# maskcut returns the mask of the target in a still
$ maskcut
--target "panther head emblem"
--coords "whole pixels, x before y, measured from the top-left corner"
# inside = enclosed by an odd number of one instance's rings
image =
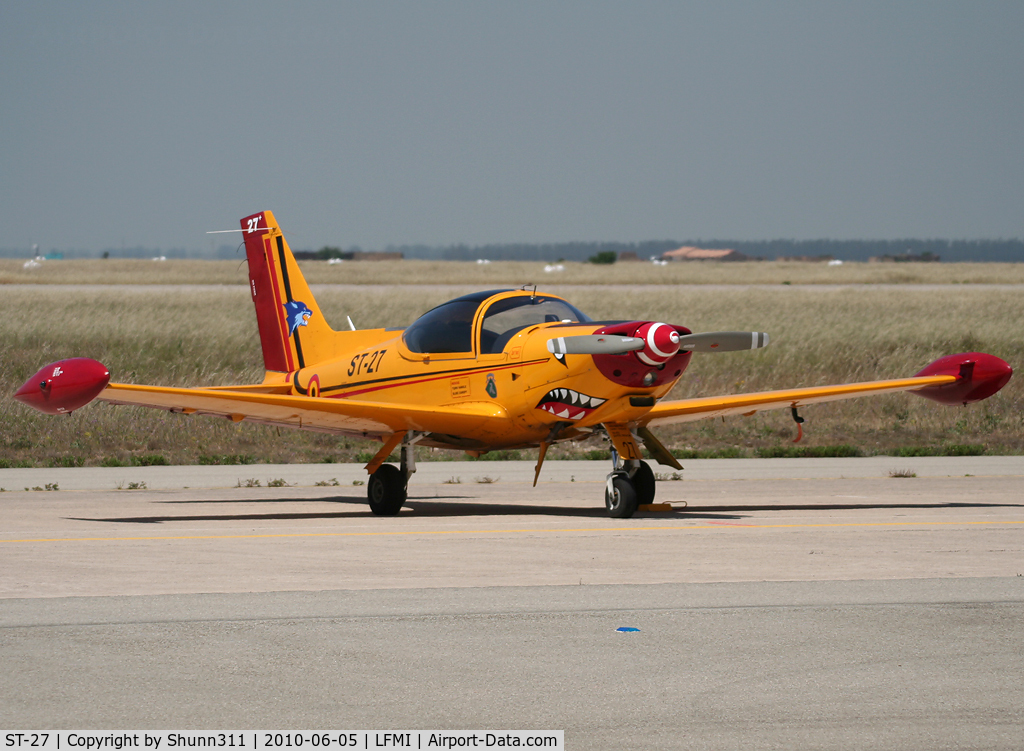
[[[298,326],[307,326],[312,313],[311,309],[304,303],[299,301],[292,301],[284,304],[289,331],[289,336],[295,333]]]

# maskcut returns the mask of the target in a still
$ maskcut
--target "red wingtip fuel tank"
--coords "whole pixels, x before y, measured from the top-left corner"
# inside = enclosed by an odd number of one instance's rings
[[[999,391],[1009,380],[1013,372],[1009,364],[997,357],[982,353],[972,352],[948,356],[938,359],[919,372],[916,376],[950,375],[959,377],[957,382],[928,387],[912,392],[918,395],[948,405],[958,405],[972,403],[985,399]]]
[[[50,414],[67,414],[92,401],[109,383],[109,371],[102,363],[88,358],[68,358],[43,367],[14,394],[15,399],[42,412]]]

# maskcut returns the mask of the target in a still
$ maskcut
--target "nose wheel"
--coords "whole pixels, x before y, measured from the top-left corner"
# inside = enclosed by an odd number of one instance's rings
[[[653,471],[648,463],[640,460],[639,465],[631,478],[636,492],[638,505],[644,505],[654,503],[656,491],[656,479]]]
[[[616,469],[608,476],[605,495],[605,503],[609,516],[613,518],[631,518],[640,505],[653,503],[656,490],[656,481],[650,465],[643,461],[630,461],[624,466]]]
[[[609,516],[613,518],[631,518],[636,511],[638,506],[636,490],[628,475],[624,473],[612,473],[608,478],[605,496],[605,503]]]

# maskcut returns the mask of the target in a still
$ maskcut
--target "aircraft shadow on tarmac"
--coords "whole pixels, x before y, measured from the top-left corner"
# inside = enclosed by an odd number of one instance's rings
[[[342,511],[300,511],[228,514],[159,515],[126,517],[93,518],[71,517],[72,521],[151,524],[180,521],[194,522],[201,521],[238,521],[367,518],[373,516],[368,507],[365,497],[335,497],[303,499],[294,498],[280,499],[264,499],[257,501],[227,501],[221,500],[201,501],[173,501],[169,503],[245,503],[290,504],[307,502],[353,504],[362,508]],[[401,513],[401,517],[450,517],[527,515],[536,516],[565,516],[591,518],[606,518],[607,513],[603,507],[588,508],[533,505],[462,502],[463,496],[451,496],[443,497],[409,497]],[[450,502],[458,497],[459,502]]]
[[[225,514],[162,515],[104,518],[68,518],[74,521],[151,524],[180,521],[253,521],[357,518],[373,516],[367,507],[365,497],[342,497],[325,498],[294,498],[247,500],[160,501],[160,503],[176,503],[218,504],[231,503],[289,504],[308,502],[359,505],[361,509],[348,511],[303,511]],[[753,511],[821,511],[894,509],[1021,508],[1024,504],[970,502],[925,503],[779,504],[679,507],[670,512],[640,512],[634,519],[707,519],[736,520],[748,518]],[[592,518],[607,518],[604,507],[587,508],[540,505],[486,503],[471,502],[467,496],[410,497],[401,515],[405,517],[450,517],[523,515]]]

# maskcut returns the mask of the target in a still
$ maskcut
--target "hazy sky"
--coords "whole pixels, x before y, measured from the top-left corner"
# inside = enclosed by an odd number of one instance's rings
[[[1024,238],[1024,3],[854,2],[517,2],[210,3],[8,2],[0,22],[0,216],[5,232],[0,246],[95,249],[125,246],[210,248],[207,230],[237,228],[240,216],[270,208],[295,247],[345,246],[675,238]]]

